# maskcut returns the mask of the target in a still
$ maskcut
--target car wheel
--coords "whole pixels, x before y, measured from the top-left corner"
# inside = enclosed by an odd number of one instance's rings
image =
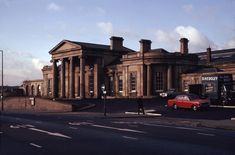
[[[173,107],[174,110],[178,110],[176,109],[178,108],[176,104],[174,104]]]
[[[193,105],[192,108],[193,111],[197,111],[198,107],[197,109],[197,106]]]

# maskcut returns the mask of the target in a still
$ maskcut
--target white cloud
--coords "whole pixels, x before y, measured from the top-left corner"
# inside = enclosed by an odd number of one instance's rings
[[[43,68],[44,64],[37,58],[33,58],[32,61],[33,66],[37,69],[40,70]]]
[[[211,46],[211,47],[215,49],[218,48],[212,41],[208,39],[209,38],[195,28],[191,26],[177,26],[173,31],[169,32],[158,30],[155,33],[155,37],[158,42],[169,44],[171,49],[169,50],[174,50],[179,51],[179,41],[177,41],[181,38],[188,38],[189,40],[189,51],[192,53],[196,52],[205,51],[207,47]]]
[[[175,40],[175,34],[173,33],[166,32],[161,30],[157,30],[155,33],[155,34],[157,41],[162,42],[171,42]]]
[[[183,10],[188,13],[192,12],[193,8],[193,5],[191,4],[185,4],[187,5],[183,5]]]
[[[235,48],[235,37],[229,41],[228,42],[226,46],[226,48]]]
[[[42,79],[42,72],[41,70],[44,65],[48,65],[49,63],[50,62],[40,60],[39,58],[35,58],[32,54],[25,52],[23,52],[11,50],[7,49],[9,50],[4,50],[4,85],[21,85],[23,80]]]
[[[99,28],[102,33],[109,35],[113,35],[113,26],[111,22],[100,22],[98,23],[97,24],[98,29]]]
[[[59,11],[63,10],[63,7],[59,6],[59,5],[54,3],[53,1],[52,3],[50,3],[47,7],[48,10],[55,11]]]

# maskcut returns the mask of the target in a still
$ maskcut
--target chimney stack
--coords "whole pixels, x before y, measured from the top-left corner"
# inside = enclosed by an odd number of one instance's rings
[[[123,40],[125,40],[121,37],[112,36],[110,39],[110,50],[122,50],[123,48]]]
[[[186,38],[181,38],[180,41],[180,53],[183,54],[188,54],[188,44],[189,40]]]
[[[211,63],[212,58],[211,55],[211,48],[209,48],[211,47],[207,48],[207,62],[210,63]]]
[[[147,52],[147,51],[151,50],[151,40],[148,40],[142,39],[138,42],[140,42],[140,52],[143,53]]]

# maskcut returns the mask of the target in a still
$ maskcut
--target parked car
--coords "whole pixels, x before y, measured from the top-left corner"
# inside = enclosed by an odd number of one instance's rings
[[[170,99],[174,98],[178,95],[180,94],[174,90],[176,89],[169,89],[168,91],[159,93],[160,97]]]
[[[198,96],[199,95],[191,94],[180,94],[182,95],[178,95],[173,99],[169,99],[167,103],[168,107],[173,107],[174,110],[175,108],[175,110],[179,108],[189,108],[195,111],[199,109],[200,108],[208,108],[210,104],[210,100],[208,99],[203,99]]]

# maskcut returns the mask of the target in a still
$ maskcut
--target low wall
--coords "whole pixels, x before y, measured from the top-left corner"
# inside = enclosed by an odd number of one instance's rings
[[[55,101],[47,99],[37,98],[35,98],[35,101],[33,98],[25,97],[9,97],[4,100],[4,111],[28,111],[47,112],[68,112],[72,111],[72,105],[70,104],[65,104]]]

